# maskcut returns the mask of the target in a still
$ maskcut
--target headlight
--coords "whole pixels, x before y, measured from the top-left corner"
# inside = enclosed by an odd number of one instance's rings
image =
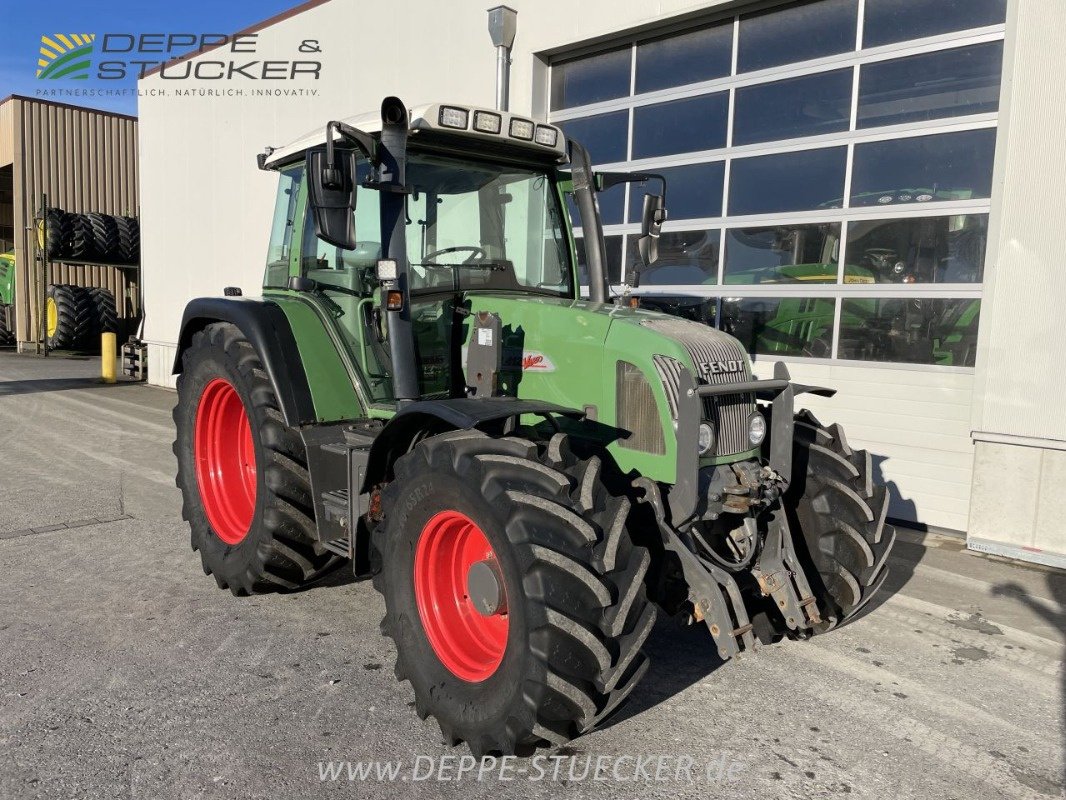
[[[765,419],[759,412],[755,412],[749,417],[748,424],[748,436],[750,443],[754,446],[760,445],[766,436],[766,423]]]
[[[713,426],[708,423],[701,423],[698,430],[698,451],[700,455],[705,455],[713,449],[715,442],[715,432]]]
[[[551,147],[555,147],[557,140],[557,132],[555,128],[541,125],[537,125],[535,133],[535,141],[540,144]]]
[[[500,134],[502,123],[502,119],[500,115],[484,111],[476,111],[474,114],[474,129],[481,132],[496,134]]]
[[[468,125],[469,112],[465,109],[455,107],[441,106],[439,116],[439,124],[444,127],[460,129],[466,129]]]
[[[528,120],[513,118],[510,123],[509,132],[511,137],[528,141],[532,141],[534,137],[534,123]]]

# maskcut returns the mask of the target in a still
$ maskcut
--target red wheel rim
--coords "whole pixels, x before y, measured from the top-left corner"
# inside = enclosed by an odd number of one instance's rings
[[[497,613],[485,615],[474,606],[468,587],[468,577],[471,567],[479,562],[497,563],[495,553],[481,529],[464,514],[451,510],[438,513],[427,522],[417,543],[414,565],[415,598],[421,620],[431,647],[444,666],[459,678],[471,682],[480,682],[491,676],[501,663],[506,647],[509,625],[505,599]]]
[[[255,510],[257,475],[254,445],[249,419],[239,394],[229,381],[218,378],[209,382],[202,392],[195,420],[194,449],[195,471],[201,499],[209,523],[216,534],[223,542],[233,545],[242,541],[250,530]]]

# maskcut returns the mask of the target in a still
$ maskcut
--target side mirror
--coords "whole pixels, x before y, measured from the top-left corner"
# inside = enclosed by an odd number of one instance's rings
[[[662,224],[666,221],[667,215],[663,195],[658,195],[647,194],[644,196],[641,235],[638,241],[638,251],[642,262],[645,267],[650,266],[658,260],[658,245]]]
[[[357,184],[356,179],[359,154],[356,150],[331,147],[308,150],[306,162],[306,172],[309,193],[308,200],[312,212],[316,234],[320,239],[345,250],[355,249],[356,243],[356,233],[354,219],[357,197]]]

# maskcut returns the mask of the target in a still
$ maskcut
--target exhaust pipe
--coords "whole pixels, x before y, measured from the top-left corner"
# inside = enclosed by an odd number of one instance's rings
[[[496,48],[497,54],[496,83],[496,110],[509,111],[509,94],[510,56],[517,29],[517,11],[507,6],[498,6],[488,10],[488,28],[493,44]]]

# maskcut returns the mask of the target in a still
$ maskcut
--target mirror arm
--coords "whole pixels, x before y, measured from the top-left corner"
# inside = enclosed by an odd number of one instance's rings
[[[339,133],[343,139],[355,145],[375,167],[378,163],[376,143],[370,135],[343,122],[334,120],[329,122],[326,127],[326,161],[328,166],[324,169],[323,182],[328,188],[337,188],[341,185],[342,179],[335,156],[335,133]]]

